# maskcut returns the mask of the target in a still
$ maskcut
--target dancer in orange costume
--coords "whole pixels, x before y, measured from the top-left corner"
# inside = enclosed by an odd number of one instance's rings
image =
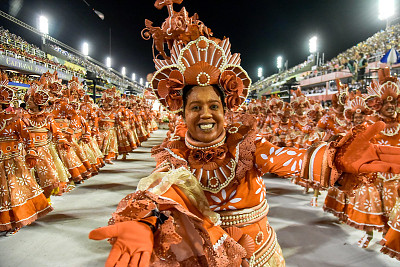
[[[59,187],[60,180],[53,156],[50,151],[50,143],[53,138],[57,143],[65,149],[69,149],[69,144],[58,127],[53,118],[50,114],[46,112],[46,105],[49,99],[48,87],[47,83],[42,80],[40,83],[33,83],[25,96],[25,101],[27,104],[28,111],[23,119],[26,123],[28,128],[34,137],[34,144],[38,153],[38,160],[35,166],[35,173],[40,185],[44,191],[44,195],[49,199],[51,192]]]
[[[36,182],[28,168],[33,168],[37,162],[37,153],[35,149],[33,136],[32,136],[23,120],[17,117],[9,106],[13,99],[15,90],[8,86],[8,78],[6,74],[1,74],[0,78],[0,132],[1,136],[0,141],[0,231],[15,231],[22,227],[31,223],[40,217],[45,215],[53,209],[46,199],[41,188]],[[26,154],[24,158],[21,152],[21,143],[25,148]]]
[[[121,201],[108,226],[94,230],[88,236],[96,240],[110,238],[113,246],[105,266],[177,266],[181,265],[200,266],[284,266],[284,260],[274,231],[267,220],[268,206],[265,197],[265,188],[261,175],[269,171],[282,176],[298,174],[302,168],[303,175],[319,175],[329,183],[334,182],[339,171],[355,173],[379,169],[399,173],[400,169],[400,150],[396,148],[385,150],[368,142],[373,135],[382,129],[384,123],[379,123],[356,135],[351,134],[341,139],[341,143],[320,144],[307,151],[290,148],[278,148],[257,135],[253,122],[249,121],[237,122],[224,128],[224,105],[229,109],[237,109],[246,99],[251,81],[246,73],[240,66],[239,54],[231,54],[229,39],[220,40],[209,37],[210,30],[194,17],[190,17],[182,23],[179,32],[194,31],[202,36],[198,37],[189,32],[182,43],[174,42],[171,48],[171,59],[154,59],[157,70],[151,81],[153,91],[165,108],[171,112],[183,114],[188,129],[185,135],[177,136],[152,149],[157,161],[157,169],[152,175],[140,181],[137,192],[127,196]],[[166,4],[169,8],[170,16],[163,25],[168,30],[168,22],[176,19],[171,2],[159,1],[155,5],[161,7]],[[331,173],[329,166],[336,165],[341,167]],[[147,29],[156,31],[148,22]],[[364,152],[360,158],[359,150]]]
[[[115,104],[116,91],[115,86],[113,89],[109,89],[103,93],[102,98],[102,107],[98,111],[99,124],[100,138],[99,145],[104,157],[105,162],[109,164],[113,164],[112,160],[116,159],[118,155],[118,147],[116,129],[116,115],[114,106]]]
[[[50,97],[48,105],[47,112],[52,114],[57,125],[61,130],[66,138],[72,140],[72,136],[77,128],[70,122],[77,121],[77,113],[69,103],[70,94],[68,89],[64,88],[57,76],[56,71],[53,75],[49,74],[45,76],[49,86],[49,93]],[[58,154],[71,175],[71,187],[73,187],[73,183],[80,183],[83,179],[89,177],[90,173],[83,164],[73,149],[66,149],[60,146],[57,146]]]
[[[104,156],[100,149],[97,141],[100,139],[100,133],[98,127],[98,122],[99,120],[97,114],[97,110],[98,108],[88,94],[83,97],[83,101],[80,106],[80,113],[88,124],[91,135],[89,138],[90,140],[88,144],[90,146],[96,157],[96,163],[95,168],[98,170],[106,165],[103,160]]]
[[[332,96],[332,105],[331,109],[329,113],[323,116],[317,124],[318,130],[324,134],[323,140],[326,141],[334,135],[336,134],[345,133],[349,130],[349,125],[344,117],[343,113],[345,104],[348,99],[348,85],[344,85],[337,79],[336,81],[338,92]]]
[[[364,174],[349,178],[347,173],[345,177],[340,178],[336,185],[328,189],[327,195],[325,201],[324,210],[333,213],[339,220],[352,226],[357,229],[365,231],[367,235],[372,237],[372,231],[377,230],[382,231],[387,221],[383,218],[383,208],[380,199],[380,195],[378,187],[380,182],[374,178],[373,174]],[[368,125],[366,118],[374,112],[366,106],[363,96],[359,95],[349,101],[344,111],[344,115],[355,129]],[[359,240],[359,246],[366,248],[370,240],[364,237]],[[369,203],[365,207],[364,203]],[[357,184],[353,182],[358,181]]]
[[[118,145],[118,154],[123,155],[122,160],[126,160],[127,154],[132,151],[137,147],[133,134],[129,125],[130,114],[127,108],[127,100],[126,95],[123,95],[121,99],[118,102],[119,106],[117,107],[116,114],[116,118]]]
[[[310,107],[310,104],[308,100],[304,95],[299,88],[295,91],[294,95],[295,97],[291,103],[294,113],[291,119],[295,129],[294,129],[296,133],[296,137],[294,141],[294,146],[298,148],[305,148],[308,140],[309,135],[308,134],[310,130],[310,122],[308,117],[307,112]]]
[[[98,161],[95,158],[93,153],[87,145],[90,141],[89,138],[91,134],[89,127],[87,123],[84,119],[79,113],[81,99],[85,95],[82,89],[82,85],[79,81],[77,77],[73,77],[68,83],[69,102],[71,106],[74,110],[76,115],[74,117],[70,122],[70,127],[74,130],[73,134],[69,135],[67,134],[66,136],[69,140],[71,147],[75,152],[86,169],[88,173],[83,177],[86,179],[91,177],[93,172],[97,173],[97,170],[92,170],[92,164],[94,164]],[[88,150],[84,149],[83,143],[85,143]],[[92,162],[88,159],[90,158]]]
[[[374,81],[368,89],[369,97],[367,100],[368,105],[378,113],[377,120],[385,121],[386,127],[375,136],[376,143],[385,146],[400,146],[400,125],[399,120],[400,116],[397,112],[400,96],[400,82],[396,77],[391,77],[389,67],[378,71],[379,82]],[[377,172],[377,178],[378,188],[374,189],[380,193],[380,197],[379,201],[383,207],[383,220],[387,220],[388,231],[384,236],[382,243],[383,247],[381,251],[400,260],[400,243],[399,239],[400,225],[400,213],[398,204],[400,201],[400,176],[396,174]],[[371,205],[366,205],[369,203],[356,203],[361,207],[354,206],[362,210],[370,208]],[[371,232],[365,237],[369,241],[372,237]],[[369,187],[364,187],[363,191],[372,189]],[[376,205],[375,202],[372,206]]]

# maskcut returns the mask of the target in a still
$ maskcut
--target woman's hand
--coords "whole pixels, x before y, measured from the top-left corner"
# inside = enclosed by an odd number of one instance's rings
[[[121,266],[134,266],[145,267],[149,266],[151,254],[152,253],[154,240],[152,231],[149,226],[141,222],[135,221],[128,221],[124,222],[121,222],[114,225],[103,227],[93,230],[89,234],[89,239],[102,240],[108,238],[116,238],[105,265],[106,267]]]
[[[373,144],[369,141],[377,134],[384,129],[385,123],[380,121],[370,126],[363,131],[343,138],[339,143],[339,147],[336,155],[335,162],[338,168],[339,169],[345,172],[357,174],[358,173],[385,172],[400,173],[400,147],[385,146]]]

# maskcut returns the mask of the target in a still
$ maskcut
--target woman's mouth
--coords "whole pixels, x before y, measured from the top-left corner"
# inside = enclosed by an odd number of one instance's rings
[[[208,131],[212,130],[215,124],[216,123],[209,123],[205,124],[199,124],[199,128],[203,131]]]

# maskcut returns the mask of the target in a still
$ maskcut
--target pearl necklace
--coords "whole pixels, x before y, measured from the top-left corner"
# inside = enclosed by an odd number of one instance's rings
[[[226,139],[226,137],[224,137],[221,141],[213,145],[205,147],[198,147],[190,144],[187,140],[187,138],[185,138],[185,142],[186,146],[190,148],[190,149],[205,150],[212,148],[218,147],[224,144]]]
[[[381,133],[386,136],[394,136],[398,134],[400,129],[400,125],[399,123],[396,127],[392,127],[382,130]]]

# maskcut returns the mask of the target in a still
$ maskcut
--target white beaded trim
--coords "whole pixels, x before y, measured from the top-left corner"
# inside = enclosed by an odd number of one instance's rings
[[[190,148],[190,149],[205,150],[212,148],[218,147],[224,144],[226,139],[226,137],[224,137],[221,141],[211,146],[203,147],[199,147],[191,145],[187,140],[187,138],[185,138],[185,142],[186,146]]]
[[[262,217],[267,214],[269,210],[267,201],[265,199],[265,203],[257,210],[252,211],[248,213],[239,214],[237,215],[233,215],[221,216],[222,226],[230,226],[238,224],[246,223]],[[259,210],[263,210],[260,213]]]
[[[187,163],[187,161],[183,158],[177,155],[172,151],[168,148],[165,148],[165,150],[166,150],[174,157]]]
[[[213,249],[216,251],[225,241],[228,237],[228,236],[225,232],[222,237],[213,245]]]
[[[211,78],[209,74],[205,72],[199,72],[196,78],[198,85],[203,86],[208,86],[210,84]],[[207,78],[207,82],[205,83],[201,83],[200,81],[200,77],[201,75],[205,75]]]

